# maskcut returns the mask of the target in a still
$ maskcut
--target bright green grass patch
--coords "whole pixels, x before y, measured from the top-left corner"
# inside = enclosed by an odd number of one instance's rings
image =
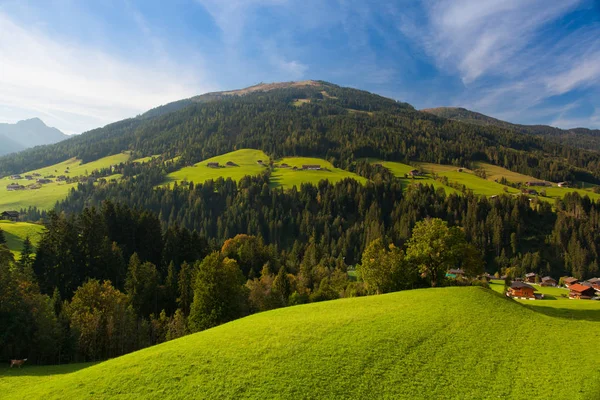
[[[395,177],[399,178],[406,187],[407,188],[413,185],[432,185],[436,188],[443,188],[447,194],[460,194],[457,190],[433,179],[429,173],[423,176],[410,177],[408,178],[405,176],[412,170],[416,169],[416,167],[398,162],[383,161],[375,160],[369,160],[375,164],[380,164],[384,167],[390,170]]]
[[[296,186],[298,189],[302,183],[310,183],[317,184],[322,180],[327,180],[334,184],[346,178],[352,178],[363,184],[367,182],[367,179],[356,174],[345,170],[334,167],[331,163],[323,159],[306,157],[289,157],[276,161],[270,180],[273,187],[281,187],[288,189]],[[322,170],[302,170],[302,165],[320,165]],[[283,164],[288,164],[289,167],[285,168],[279,167]],[[292,169],[297,166],[297,170]]]
[[[496,182],[487,180],[479,177],[471,170],[464,168],[460,168],[461,173],[458,168],[454,166],[426,163],[418,163],[425,171],[447,177],[449,181],[464,185],[476,195],[490,196],[503,194],[504,193],[519,193],[519,190],[514,188],[503,185]]]
[[[42,185],[40,189],[23,190],[10,192],[5,189],[8,184],[17,182],[25,186],[36,182],[23,179],[18,181],[11,181],[9,177],[5,177],[0,180],[0,210],[20,210],[21,208],[36,207],[47,210],[53,208],[57,202],[66,198],[70,190],[77,187],[77,183],[68,184],[64,182],[54,182]],[[80,160],[73,158],[63,162],[47,167],[23,173],[21,176],[30,175],[38,172],[42,177],[51,175],[57,176],[64,175],[72,177],[85,176],[97,169],[107,168],[113,165],[128,161],[130,157],[130,153],[121,153],[110,156],[82,165]]]
[[[475,167],[483,169],[486,173],[488,180],[499,180],[503,177],[507,179],[508,181],[516,183],[522,182],[522,183],[530,181],[536,181],[540,180],[533,177],[515,172],[514,172],[502,167],[482,162],[479,162],[474,164],[477,166]]]
[[[293,105],[297,107],[304,105],[302,104],[307,104],[311,102],[311,100],[309,99],[298,99],[293,102]]]
[[[257,314],[199,333],[73,372],[66,366],[64,371],[50,366],[45,377],[43,368],[26,367],[20,370],[0,369],[0,386],[6,399],[85,399],[242,398],[423,399],[596,399],[600,393],[600,368],[593,350],[600,345],[600,322],[558,318],[539,313],[483,288],[472,286],[407,291],[387,295],[353,298],[286,308]],[[36,382],[31,375],[44,376]]]
[[[593,321],[600,321],[600,301],[569,299],[568,296],[569,290],[565,288],[553,287],[545,287],[538,285],[532,284],[536,289],[537,292],[544,294],[544,299],[536,300],[523,300],[517,299],[516,301],[531,307],[537,311],[554,316],[571,319],[585,319]],[[491,280],[490,287],[497,292],[502,293],[504,288],[504,282],[499,280]]]
[[[153,156],[149,156],[136,159],[131,162],[135,163],[145,163],[153,160],[156,158],[160,157],[160,155],[151,155]]]
[[[258,175],[265,171],[269,162],[269,158],[263,151],[251,149],[241,149],[202,161],[192,166],[183,168],[168,175],[168,181],[165,183],[171,182],[187,180],[188,182],[201,183],[211,179],[215,180],[221,177],[225,179],[230,178],[234,180],[239,181],[242,177],[250,175]],[[212,162],[219,162],[220,168],[211,168],[206,165]],[[234,162],[235,166],[225,166],[228,161]],[[258,163],[259,160],[263,161],[264,166]]]
[[[7,243],[8,248],[18,257],[22,249],[24,240],[28,237],[34,246],[36,246],[40,239],[42,233],[45,229],[43,225],[21,222],[14,222],[1,220],[0,223],[0,228],[4,233]]]

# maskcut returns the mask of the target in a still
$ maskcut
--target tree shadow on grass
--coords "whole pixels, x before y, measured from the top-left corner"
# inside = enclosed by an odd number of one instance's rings
[[[31,365],[26,365],[21,368],[11,368],[7,363],[6,367],[0,367],[0,379],[12,377],[27,376],[38,376],[61,375],[72,373],[89,367],[97,364],[99,362],[87,362],[85,363],[78,363],[58,365],[47,365],[43,366]]]
[[[550,306],[543,306],[523,305],[526,307],[536,312],[554,317],[571,320],[583,320],[596,322],[600,322],[600,309],[577,309],[565,308]],[[586,300],[572,300],[575,301],[588,301]],[[547,300],[539,300],[543,302]]]

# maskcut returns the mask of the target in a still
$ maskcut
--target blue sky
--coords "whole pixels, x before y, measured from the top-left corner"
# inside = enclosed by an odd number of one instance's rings
[[[67,133],[78,133],[138,114],[157,105],[211,91],[240,88],[263,82],[317,79],[376,92],[424,108],[440,106],[461,106],[513,122],[531,124],[548,124],[565,128],[581,126],[600,129],[600,0],[413,0],[409,1],[367,0],[143,0],[39,0],[0,0],[0,122],[11,122],[36,116]]]

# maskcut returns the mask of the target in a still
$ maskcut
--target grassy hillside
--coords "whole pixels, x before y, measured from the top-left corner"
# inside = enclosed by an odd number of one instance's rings
[[[380,164],[384,167],[388,169],[407,186],[421,184],[428,185],[432,185],[436,188],[443,188],[446,193],[459,193],[456,189],[447,186],[436,180],[429,174],[421,176],[407,178],[405,175],[416,167],[398,162],[371,160],[372,163]]]
[[[544,287],[537,285],[533,285],[539,293],[544,294],[544,299],[539,301],[525,300],[515,300],[545,314],[571,319],[585,319],[593,321],[600,321],[600,302],[596,301],[578,300],[568,299],[569,290],[567,288],[553,287]],[[490,287],[499,293],[503,293],[504,287],[504,282],[500,280],[491,280]]]
[[[196,183],[201,183],[209,179],[228,178],[238,181],[243,177],[249,175],[258,175],[265,171],[266,167],[257,163],[261,159],[267,166],[269,163],[269,158],[263,151],[251,149],[241,149],[202,161],[191,166],[183,168],[168,175],[168,182],[179,182],[185,180]],[[212,162],[218,162],[221,168],[210,168],[206,165]],[[235,166],[225,166],[228,161],[234,162]]]
[[[45,184],[39,189],[29,189],[10,192],[6,190],[6,186],[12,183],[18,183],[24,186],[34,184],[36,180],[30,181],[23,179],[17,181],[9,179],[11,177],[4,177],[0,179],[0,210],[18,210],[32,206],[44,209],[49,209],[53,208],[56,202],[65,198],[71,189],[77,187],[77,183],[57,182],[54,178],[52,183]],[[73,158],[51,166],[30,171],[21,174],[22,177],[36,173],[40,174],[43,177],[51,175],[67,175],[71,177],[86,176],[90,173],[95,170],[109,167],[113,165],[128,161],[130,156],[129,153],[121,153],[110,156],[82,165],[80,160]]]
[[[273,172],[271,176],[271,182],[273,186],[281,186],[286,189],[295,186],[299,188],[302,183],[311,183],[316,184],[322,180],[327,180],[333,183],[340,181],[346,178],[352,178],[362,183],[366,183],[366,178],[342,169],[336,168],[329,162],[323,159],[318,158],[300,157],[289,157],[276,161]],[[320,165],[322,170],[302,170],[302,165]],[[290,167],[284,168],[280,167],[285,163]],[[292,169],[297,166],[297,170]]]
[[[257,175],[265,171],[271,159],[262,151],[251,149],[242,149],[205,160],[192,166],[183,168],[168,175],[168,182],[181,181],[185,180],[200,183],[210,179],[229,178],[239,181],[243,176],[252,175]],[[364,183],[366,179],[353,173],[335,167],[329,162],[319,158],[297,157],[279,159],[274,165],[271,180],[273,186],[288,189],[294,186],[298,187],[303,183],[317,183],[321,180],[328,180],[334,183],[348,177],[352,178]],[[307,171],[300,168],[305,164],[317,164],[321,166],[322,170]],[[221,168],[207,168],[208,162],[218,162]],[[234,166],[225,165],[229,161],[234,162]],[[281,164],[289,164],[288,168],[282,168]],[[263,161],[264,165],[258,164],[259,159]],[[300,169],[293,170],[294,165]]]
[[[600,345],[600,322],[552,317],[535,311],[485,289],[457,287],[409,291],[363,298],[354,298],[287,308],[258,314],[209,330],[95,365],[73,372],[74,367],[27,367],[20,370],[0,369],[0,387],[6,399],[163,398],[314,398],[492,399],[590,399],[600,397],[600,370],[593,350]]]
[[[18,256],[22,248],[23,243],[26,237],[29,237],[34,246],[38,243],[41,233],[45,228],[41,225],[22,222],[15,222],[0,220],[0,228],[4,233],[7,243],[9,249]]]
[[[429,163],[415,163],[415,166],[395,162],[371,160],[371,162],[381,164],[408,185],[419,183],[442,187],[448,193],[460,193],[453,187],[448,186],[433,177],[435,175],[447,177],[449,182],[463,185],[477,195],[490,196],[504,194],[518,194],[521,190],[495,182],[503,177],[513,183],[524,183],[530,181],[539,181],[536,178],[511,171],[501,167],[485,163],[477,163],[476,167],[485,170],[487,175],[486,179],[478,177],[473,171],[463,167],[460,173],[458,168],[454,166]],[[559,187],[554,183],[552,187],[535,188],[539,191],[546,190],[546,196],[540,196],[540,199],[552,202],[555,198],[562,198],[568,193],[577,192],[582,196],[588,196],[593,200],[600,200],[600,195],[588,189],[565,188]],[[412,178],[405,178],[406,173],[418,167],[423,170],[425,175]]]

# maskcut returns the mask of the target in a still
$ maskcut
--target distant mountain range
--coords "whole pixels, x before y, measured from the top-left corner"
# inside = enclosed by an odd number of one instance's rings
[[[57,129],[47,126],[39,117],[20,121],[14,124],[4,123],[0,123],[0,156],[24,150],[28,148],[43,145],[56,143],[69,137]]]
[[[439,107],[437,108],[423,109],[422,111],[430,113],[440,117],[483,126],[493,126],[502,128],[519,133],[543,137],[554,142],[558,142],[585,149],[600,151],[600,130],[595,130],[584,128],[562,129],[545,125],[525,125],[515,124],[497,119],[486,115],[463,108],[457,107]]]

